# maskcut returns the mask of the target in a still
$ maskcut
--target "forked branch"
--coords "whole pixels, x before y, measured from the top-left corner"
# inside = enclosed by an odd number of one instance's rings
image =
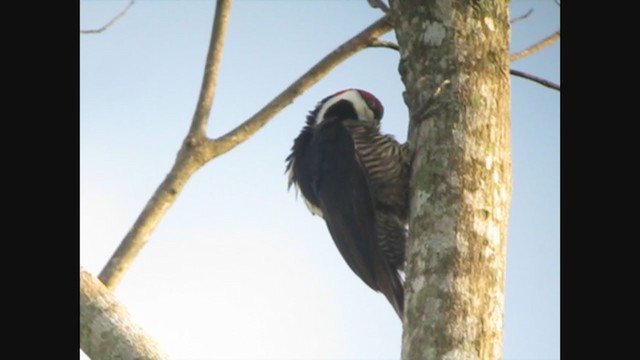
[[[227,152],[253,135],[279,112],[292,102],[305,91],[315,84],[338,65],[359,51],[368,47],[371,42],[392,29],[392,25],[388,21],[388,15],[377,21],[349,40],[341,45],[326,56],[255,114],[237,127],[219,138],[214,140],[208,140],[207,158],[212,159]]]
[[[119,283],[132,262],[170,206],[174,203],[177,196],[193,173],[199,169],[206,161],[202,155],[202,144],[205,136],[204,131],[211,107],[222,52],[223,38],[225,33],[229,15],[231,0],[217,0],[211,38],[209,46],[201,90],[201,94],[194,113],[191,127],[178,154],[175,162],[171,170],[155,192],[99,275],[99,279],[110,289],[114,289]]]
[[[377,21],[330,53],[250,118],[231,131],[217,139],[210,139],[206,137],[205,131],[215,89],[215,80],[222,50],[222,43],[229,14],[230,0],[218,0],[210,45],[208,53],[200,99],[194,114],[191,127],[179,151],[172,169],[159,186],[125,237],[100,274],[99,278],[110,290],[115,288],[164,215],[171,206],[192,174],[209,161],[227,152],[248,139],[295,99],[325,76],[328,72],[348,58],[368,46],[375,39],[393,29],[386,16]]]
[[[523,57],[528,56],[551,44],[559,39],[560,35],[559,31],[526,49],[520,52],[516,53],[510,55],[510,61],[513,62]],[[555,90],[560,91],[560,85],[554,83],[550,81],[524,72],[511,69],[509,74],[529,80],[530,80]],[[399,46],[394,42],[378,40],[379,39],[374,39],[370,42],[369,47],[383,47],[399,51]]]

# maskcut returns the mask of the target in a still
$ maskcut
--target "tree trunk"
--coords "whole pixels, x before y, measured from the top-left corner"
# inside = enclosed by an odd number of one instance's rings
[[[502,341],[506,240],[511,188],[510,133],[509,25],[508,2],[499,0],[396,0],[391,2],[401,58],[399,68],[406,90],[404,97],[410,113],[409,140],[416,152],[411,183],[410,234],[407,251],[404,328],[402,358],[406,360],[435,359],[493,360],[502,358]]]
[[[156,342],[138,326],[132,323],[126,310],[117,301],[106,287],[95,277],[81,268],[80,273],[80,342],[81,348],[92,360],[109,359],[121,359],[126,360],[131,359],[164,360],[169,358],[159,347]]]

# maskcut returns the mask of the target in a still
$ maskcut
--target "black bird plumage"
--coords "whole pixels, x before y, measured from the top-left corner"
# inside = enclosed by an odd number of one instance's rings
[[[311,212],[324,218],[330,233],[339,251],[349,266],[369,287],[384,294],[402,320],[404,296],[404,284],[400,272],[404,267],[404,249],[407,235],[408,197],[408,182],[411,158],[408,146],[399,144],[392,136],[380,134],[379,123],[383,113],[383,108],[379,100],[364,90],[348,89],[327,97],[319,102],[317,106],[307,117],[306,125],[294,142],[291,154],[287,158],[287,170],[289,174],[289,186],[295,184],[301,192]]]

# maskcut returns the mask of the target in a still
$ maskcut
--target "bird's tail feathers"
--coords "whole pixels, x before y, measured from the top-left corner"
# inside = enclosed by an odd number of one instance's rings
[[[387,275],[384,280],[379,286],[380,291],[382,292],[391,304],[402,322],[403,318],[404,304],[404,282],[399,273],[389,268]]]

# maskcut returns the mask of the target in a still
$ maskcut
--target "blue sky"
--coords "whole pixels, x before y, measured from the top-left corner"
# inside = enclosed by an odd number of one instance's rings
[[[358,87],[377,95],[385,107],[382,129],[404,142],[409,118],[401,96],[403,88],[398,72],[398,53],[387,49],[366,49],[348,60],[300,97],[250,140],[197,171],[156,230],[115,293],[136,320],[176,359],[399,359],[402,327],[386,298],[369,290],[348,268],[335,247],[322,220],[309,214],[301,199],[287,191],[284,160],[308,113],[322,97],[344,88]],[[149,1],[137,1],[126,16],[101,35],[80,35],[80,109],[81,265],[97,275],[167,172],[188,129],[198,95],[214,11],[215,1]],[[559,359],[559,93],[522,79],[512,78],[512,137],[513,189],[508,240],[504,346],[504,359]],[[328,1],[240,0],[233,3],[219,79],[208,129],[209,136],[218,137],[245,120],[331,50],[382,16],[361,0]],[[512,1],[513,18],[533,7],[534,13],[526,20],[513,24],[512,51],[520,50],[560,28],[560,8],[552,1]],[[560,83],[560,47],[558,43],[516,63],[511,66]],[[80,28],[99,28],[126,5],[127,1],[81,1]],[[393,31],[383,38],[394,40]]]

